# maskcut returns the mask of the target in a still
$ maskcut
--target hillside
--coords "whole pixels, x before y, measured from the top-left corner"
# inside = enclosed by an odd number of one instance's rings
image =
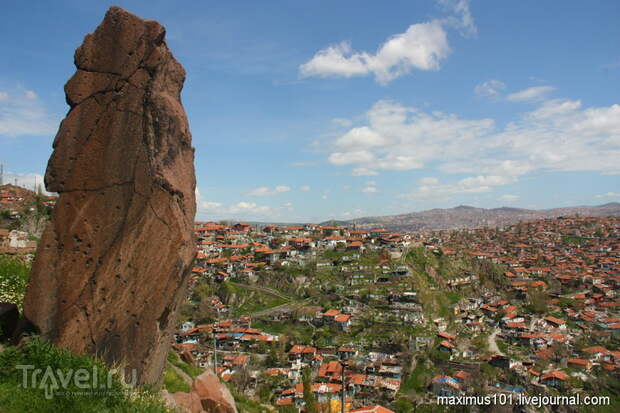
[[[574,215],[598,217],[603,217],[620,215],[620,203],[615,202],[597,206],[582,206],[537,210],[504,207],[491,209],[479,208],[468,206],[460,206],[448,209],[433,209],[419,212],[389,216],[367,217],[338,222],[343,225],[355,225],[360,228],[384,227],[396,231],[407,231],[426,230],[449,229],[503,226],[517,223],[521,221],[529,221],[539,219]]]

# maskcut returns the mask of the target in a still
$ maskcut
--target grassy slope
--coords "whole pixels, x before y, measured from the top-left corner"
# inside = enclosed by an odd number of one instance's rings
[[[128,413],[132,412],[159,413],[168,412],[156,394],[146,389],[138,388],[130,392],[125,389],[118,377],[114,376],[111,388],[97,389],[99,393],[78,387],[71,381],[67,387],[54,389],[52,379],[45,382],[39,377],[36,388],[31,385],[22,388],[23,372],[15,367],[19,365],[31,365],[46,370],[48,366],[55,372],[59,371],[67,377],[68,372],[83,368],[90,372],[96,368],[99,383],[107,383],[109,371],[101,361],[92,359],[87,356],[76,355],[33,338],[20,348],[9,347],[0,353],[0,413],[9,413],[35,412],[39,413],[82,412]],[[46,398],[45,393],[46,388],[53,393],[51,398]],[[29,383],[34,382],[30,378]]]

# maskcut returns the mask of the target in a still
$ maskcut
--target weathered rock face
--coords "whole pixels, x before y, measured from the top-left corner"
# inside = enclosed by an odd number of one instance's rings
[[[173,57],[164,41],[165,30],[159,23],[142,19],[117,7],[111,7],[95,33],[87,35],[75,54],[76,72],[65,86],[66,98],[71,108],[55,139],[45,178],[47,189],[60,194],[52,219],[44,233],[37,252],[25,301],[25,317],[39,329],[42,336],[61,346],[77,352],[100,356],[109,364],[120,364],[129,369],[136,369],[139,383],[158,383],[161,379],[177,307],[184,295],[194,253],[192,230],[195,213],[195,180],[190,132],[180,97],[185,75],[184,69]]]
[[[232,396],[229,390],[223,385],[219,381],[216,375],[210,370],[206,370],[204,373],[194,379],[189,393],[179,392],[172,394],[172,402],[178,407],[189,413],[199,413],[203,412],[216,413],[238,413]]]

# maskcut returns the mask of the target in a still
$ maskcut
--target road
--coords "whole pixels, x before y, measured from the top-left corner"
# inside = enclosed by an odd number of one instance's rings
[[[500,331],[501,330],[495,329],[492,334],[488,336],[488,347],[491,352],[495,354],[505,355],[503,354],[505,353],[501,352],[501,351],[497,345],[496,340],[496,336]]]
[[[291,301],[291,297],[286,296],[279,292],[270,288],[259,286],[244,284],[228,281],[232,285],[241,288],[263,292],[270,295],[289,301]]]

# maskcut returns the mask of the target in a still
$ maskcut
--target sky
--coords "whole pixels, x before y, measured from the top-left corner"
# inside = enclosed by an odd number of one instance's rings
[[[166,42],[188,73],[181,99],[188,116],[196,153],[198,220],[230,219],[279,222],[308,222],[394,214],[466,205],[490,208],[505,206],[535,209],[620,202],[620,1],[512,1],[450,0],[388,1],[359,0],[195,2],[58,0],[5,3],[0,21],[0,161],[4,166],[6,181],[28,186],[41,182],[60,121],[68,111],[62,87],[74,72],[73,54],[86,34],[95,30],[110,5],[116,4],[140,16],[160,21],[167,29]]]

